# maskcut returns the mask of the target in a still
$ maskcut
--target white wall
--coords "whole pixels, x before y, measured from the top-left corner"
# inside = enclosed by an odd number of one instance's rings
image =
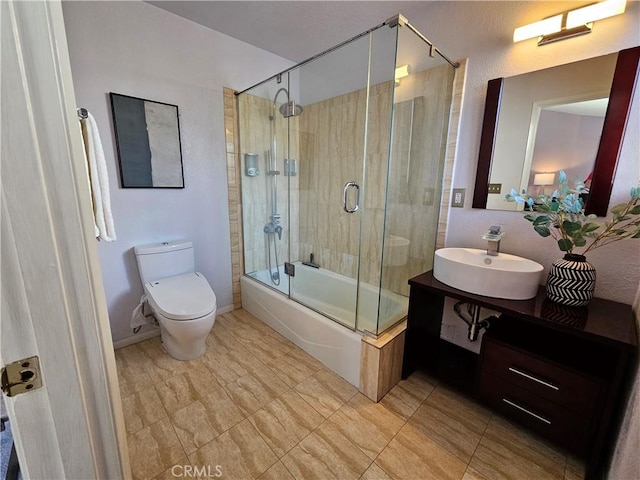
[[[95,117],[100,130],[108,166],[113,211],[118,239],[112,243],[99,243],[99,252],[114,342],[132,335],[129,326],[130,315],[143,293],[133,252],[135,245],[177,238],[193,239],[196,250],[196,268],[206,276],[217,296],[218,308],[232,305],[231,269],[222,86],[241,89],[290,66],[291,62],[142,2],[65,2],[63,6],[78,107],[86,107]],[[112,92],[178,105],[185,181],[185,189],[121,189],[108,94]]]
[[[562,254],[552,240],[539,237],[520,213],[480,210],[471,208],[487,83],[490,79],[515,75],[610,53],[639,45],[640,2],[628,2],[626,14],[596,22],[591,34],[539,47],[534,39],[515,44],[511,41],[514,28],[573,7],[570,2],[432,2],[423,15],[413,15],[408,20],[438,46],[450,59],[469,58],[453,187],[467,189],[465,207],[451,209],[447,245],[482,248],[486,243],[480,238],[490,225],[498,223],[505,225],[506,233],[501,246],[502,251],[532,258],[547,267]],[[640,241],[629,240],[596,250],[587,257],[597,268],[596,296],[630,304],[633,300],[640,277]],[[640,177],[640,89],[637,88],[614,183],[611,206],[628,198],[629,188],[637,185]]]

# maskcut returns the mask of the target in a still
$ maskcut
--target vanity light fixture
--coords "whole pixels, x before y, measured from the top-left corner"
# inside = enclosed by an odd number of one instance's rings
[[[517,42],[539,36],[538,42],[539,46],[591,32],[594,21],[624,13],[626,5],[626,0],[607,0],[572,10],[514,29],[513,41]]]
[[[409,76],[411,72],[411,69],[410,65],[406,64],[398,67],[395,70],[395,84],[397,87],[400,83],[400,79],[404,78]]]

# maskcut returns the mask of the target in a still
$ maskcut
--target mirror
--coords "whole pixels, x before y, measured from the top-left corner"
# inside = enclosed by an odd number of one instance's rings
[[[513,188],[524,189],[534,194],[541,190],[552,191],[551,173],[557,183],[557,171],[565,169],[571,182],[576,179],[586,181],[590,188],[586,206],[586,212],[606,216],[615,171],[637,74],[640,47],[635,47],[621,52],[512,77],[491,80],[488,85],[473,203],[474,208],[515,210],[517,204],[504,201],[504,195]],[[607,106],[604,118],[600,117],[603,107],[604,102]]]

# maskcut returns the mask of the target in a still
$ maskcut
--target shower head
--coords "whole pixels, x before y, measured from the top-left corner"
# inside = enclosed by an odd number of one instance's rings
[[[290,100],[282,104],[279,108],[280,113],[286,118],[293,116],[297,116],[301,114],[304,108],[298,104],[294,100]]]
[[[279,109],[284,118],[300,115],[303,111],[303,107],[298,104],[293,100],[289,100],[289,93],[287,89],[283,87],[276,92],[272,104],[272,115],[270,115],[270,120],[274,120],[277,99],[280,93],[285,93],[287,96],[287,101],[280,106]]]

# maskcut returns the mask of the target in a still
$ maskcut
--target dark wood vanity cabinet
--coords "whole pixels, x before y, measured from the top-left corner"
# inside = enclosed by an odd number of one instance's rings
[[[595,298],[587,307],[577,308],[564,307],[545,299],[544,287],[540,289],[536,298],[523,301],[510,301],[468,294],[438,282],[428,272],[410,280],[411,289],[403,368],[403,379],[416,369],[424,369],[483,403],[504,416],[534,431],[585,460],[587,467],[587,478],[597,478],[602,475],[615,438],[615,431],[625,405],[625,392],[636,356],[637,340],[635,321],[630,306]],[[466,301],[501,313],[500,317],[492,319],[491,326],[484,335],[480,356],[440,339],[440,330],[445,297]]]

